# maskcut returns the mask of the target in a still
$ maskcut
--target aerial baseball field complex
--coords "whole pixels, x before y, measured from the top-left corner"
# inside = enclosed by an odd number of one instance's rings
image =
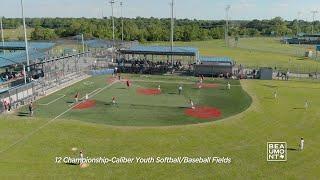
[[[320,85],[317,78],[296,78],[306,75],[286,72],[279,75],[271,65],[254,69],[246,67],[241,63],[255,58],[286,56],[281,52],[277,53],[265,49],[266,43],[272,42],[262,38],[250,39],[253,45],[249,48],[227,48],[222,40],[203,42],[177,43],[177,46],[166,46],[154,44],[142,44],[138,42],[110,41],[98,39],[83,39],[79,41],[79,37],[74,37],[74,47],[62,48],[65,41],[49,42],[27,42],[5,42],[0,45],[0,67],[1,71],[0,88],[0,179],[7,179],[318,179],[320,164],[318,160],[320,145],[319,127]],[[272,41],[273,45],[281,47],[278,51],[287,51],[283,46]]]

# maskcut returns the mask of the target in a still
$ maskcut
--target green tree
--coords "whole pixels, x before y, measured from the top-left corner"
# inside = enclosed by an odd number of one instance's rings
[[[34,40],[53,40],[57,38],[57,36],[54,30],[46,28],[38,27],[37,26],[31,34],[31,39]]]

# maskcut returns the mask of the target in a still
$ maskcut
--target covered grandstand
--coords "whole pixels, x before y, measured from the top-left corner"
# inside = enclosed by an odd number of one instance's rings
[[[135,41],[130,42],[126,41],[114,41],[114,42],[110,40],[94,39],[90,39],[92,40],[88,40],[84,41],[84,44],[91,48],[106,49],[112,48],[114,46],[120,49],[123,48],[129,48],[133,46],[135,46],[139,44],[139,42]]]
[[[128,49],[124,49],[120,50],[121,55],[122,54],[131,55],[159,55],[178,56],[188,56],[196,58],[194,59],[196,60],[199,56],[199,51],[197,48],[191,47],[186,47],[180,46],[182,47],[174,46],[171,50],[171,47],[167,46],[147,46],[137,45],[139,46],[134,46]]]
[[[1,43],[0,48],[2,51],[0,54],[0,80],[1,90],[7,89],[8,87],[12,87],[16,85],[21,84],[25,82],[24,78],[23,67],[26,63],[26,59],[25,42],[19,41],[14,41],[12,42],[4,42],[4,44]],[[39,62],[44,60],[49,57],[48,51],[54,47],[56,43],[44,42],[29,42],[28,44],[29,54],[29,58],[32,63]],[[31,74],[35,74],[32,71]]]
[[[15,64],[24,63],[26,60],[26,53],[23,51],[18,51],[16,52],[8,53],[4,54],[0,54],[0,68],[10,66]],[[29,57],[31,60],[42,59],[46,58],[48,56],[47,53],[38,51],[36,50],[30,50],[29,53]],[[10,61],[6,59],[10,59],[12,61]]]
[[[0,44],[0,50],[3,50],[7,53],[0,53],[0,68],[10,66],[15,64],[24,63],[26,60],[25,43],[21,41],[15,41],[13,42],[4,42],[4,45]],[[56,43],[44,42],[30,42],[28,43],[29,49],[29,56],[30,60],[44,59],[44,58],[48,56],[47,51],[54,47]]]
[[[21,50],[25,50],[25,42],[19,41],[10,41],[8,42],[4,42],[4,45],[0,44],[0,50],[7,50],[14,51]],[[40,50],[51,49],[55,44],[56,43],[46,42],[28,42],[29,50]]]
[[[233,69],[235,62],[231,58],[225,57],[212,57],[200,56],[199,50],[194,47],[175,46],[172,48],[169,46],[145,46],[139,45],[126,49],[119,49],[119,56],[117,59],[119,69],[126,69],[125,73],[126,72],[145,73],[162,73],[180,71],[187,71],[188,73],[192,72],[196,75],[200,74],[205,75],[216,76],[221,74],[225,75],[232,74]]]
[[[134,73],[155,74],[161,74],[170,72],[172,73],[177,71],[184,70],[192,64],[196,62],[199,56],[199,52],[197,48],[189,47],[179,47],[175,46],[172,48],[168,46],[149,46],[138,45],[128,48],[124,49],[120,49],[116,61],[118,68],[124,72]]]

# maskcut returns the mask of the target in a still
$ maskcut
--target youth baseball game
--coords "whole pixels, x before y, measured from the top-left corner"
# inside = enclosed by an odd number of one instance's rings
[[[293,1],[224,0],[220,1],[170,0],[163,1],[149,0],[84,0],[74,1],[66,0],[46,1],[28,0],[2,0],[0,7],[0,179],[298,179],[319,179],[320,129],[320,60],[319,56],[320,48],[320,8],[315,0]]]

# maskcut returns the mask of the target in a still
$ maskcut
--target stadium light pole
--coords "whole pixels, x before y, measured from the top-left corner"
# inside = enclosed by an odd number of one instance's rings
[[[24,83],[27,84],[27,79],[26,72],[26,68],[24,64],[23,65],[23,71],[24,79]]]
[[[85,51],[85,47],[84,40],[84,36],[85,35],[81,34],[82,46],[83,54]]]
[[[113,9],[115,1],[113,0],[110,1],[110,2],[112,14],[112,25],[113,33],[112,35],[113,41],[112,45],[113,43],[112,48],[112,61],[113,63],[114,55],[115,41],[115,29],[114,14],[114,7]]]
[[[26,26],[24,12],[23,0],[19,1],[21,2],[21,8],[23,23],[24,33],[25,45],[26,55],[27,65],[27,69],[28,73],[30,70],[30,66],[29,68],[30,62],[29,57],[28,44],[27,35]]]
[[[297,24],[297,37],[299,35],[300,31],[300,20],[302,12],[299,11],[298,13]]]
[[[114,14],[114,5],[115,1],[113,0],[110,1],[111,6],[112,16],[112,26],[113,32],[112,36],[113,40],[113,44],[114,46],[115,36],[115,29]]]
[[[102,7],[101,12],[101,18],[104,19],[104,12]]]
[[[171,5],[170,3],[171,7],[171,35],[170,39],[171,43],[171,53],[173,52],[174,40],[174,0],[172,0]],[[173,55],[171,55],[171,63],[173,63]]]
[[[225,42],[227,47],[229,47],[229,34],[228,36],[229,30],[229,11],[231,7],[230,5],[227,5],[225,11],[226,9],[226,20],[225,35]]]
[[[4,38],[3,25],[3,20],[2,22],[3,18],[4,17],[0,17],[0,21],[1,33],[2,45],[4,48]],[[5,53],[5,51],[3,50],[4,55]]]
[[[123,2],[120,2],[121,12],[121,26],[122,24],[121,31],[121,40],[124,41],[124,28],[123,13]]]
[[[314,25],[315,21],[315,15],[319,12],[317,11],[311,11],[313,17],[312,28],[312,34],[314,34],[314,27],[315,23]]]

